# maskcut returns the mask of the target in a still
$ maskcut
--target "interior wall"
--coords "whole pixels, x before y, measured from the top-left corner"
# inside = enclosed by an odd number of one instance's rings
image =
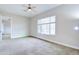
[[[29,35],[28,28],[28,19],[23,17],[17,16],[19,17],[13,17],[11,23],[12,32],[11,30],[12,33],[12,38],[15,38],[27,36]]]
[[[28,22],[29,22],[28,18],[27,18],[23,16],[12,14],[5,12],[0,12],[0,15],[3,16],[7,16],[11,18],[11,38],[17,38],[27,36],[29,35],[29,33],[28,30],[29,32],[28,26]]]
[[[52,9],[48,11],[38,15],[32,18],[31,17],[30,25],[31,23],[30,27],[31,31],[30,30],[30,35],[33,36],[47,40],[53,42],[67,46],[74,48],[79,49],[79,31],[75,31],[74,28],[75,26],[79,26],[79,5],[74,5],[70,4],[72,5],[62,5]],[[47,16],[56,16],[56,35],[55,36],[51,35],[45,35],[37,33],[37,20],[45,17],[49,17]]]

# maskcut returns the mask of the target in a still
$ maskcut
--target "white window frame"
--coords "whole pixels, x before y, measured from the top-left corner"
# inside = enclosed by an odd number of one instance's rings
[[[51,22],[46,23],[43,23],[39,24],[39,21],[45,19],[45,18],[37,20],[37,28],[37,33],[41,34],[50,35],[56,35],[56,16],[50,16],[52,17],[45,17],[50,19],[48,20]],[[41,32],[44,30],[42,30],[42,25],[46,25],[47,24],[49,25],[49,29],[48,34]],[[51,28],[50,24],[55,24],[55,26],[53,27],[55,27],[53,31],[55,32],[51,34]],[[54,23],[53,21],[52,23],[51,20],[53,20],[49,18],[54,17],[55,19]],[[41,27],[39,28],[38,28],[40,25]],[[38,30],[39,30],[39,31],[38,32]]]

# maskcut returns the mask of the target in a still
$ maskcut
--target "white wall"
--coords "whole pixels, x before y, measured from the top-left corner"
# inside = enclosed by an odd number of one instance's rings
[[[11,18],[14,20],[11,21],[12,31],[12,38],[15,38],[27,36],[29,35],[28,28],[28,19],[24,18],[25,17],[17,16],[19,17],[15,17]]]
[[[17,38],[26,36],[30,35],[29,34],[28,30],[29,31],[28,25],[29,19],[23,16],[16,15],[5,12],[0,12],[0,15],[3,16],[7,16],[11,17],[11,38]]]
[[[30,25],[31,23],[30,27],[31,31],[30,30],[30,35],[33,36],[47,40],[52,41],[50,42],[55,42],[61,44],[74,48],[79,49],[79,31],[74,31],[74,29],[73,28],[77,25],[79,25],[79,5],[62,5],[60,6],[55,8],[44,13],[38,15],[32,18],[31,19]],[[37,32],[37,20],[48,16],[56,16],[56,35],[54,36],[50,35],[52,36],[50,36],[39,34]]]

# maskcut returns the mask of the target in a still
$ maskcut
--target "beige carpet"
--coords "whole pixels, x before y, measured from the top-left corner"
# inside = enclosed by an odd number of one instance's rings
[[[75,55],[79,54],[79,51],[74,49],[69,48],[52,43],[54,44],[52,44],[38,39],[29,37],[27,38],[21,38],[9,40],[4,40],[0,41],[0,55]]]

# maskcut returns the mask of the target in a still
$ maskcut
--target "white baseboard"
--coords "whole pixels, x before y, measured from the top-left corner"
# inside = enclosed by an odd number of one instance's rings
[[[40,38],[33,36],[30,37],[34,37],[45,41],[57,44],[70,48],[72,48],[78,50],[79,50],[79,47],[68,45],[70,44],[65,44],[60,42],[48,40]]]
[[[12,39],[22,38],[29,37],[27,36],[23,36],[19,37],[12,37]]]
[[[37,38],[45,41],[57,44],[70,48],[76,49],[79,50],[79,47],[68,45],[70,44],[65,44],[60,42],[48,40],[40,38],[33,36],[24,36],[22,37],[11,38],[13,39],[20,38],[31,37]]]

